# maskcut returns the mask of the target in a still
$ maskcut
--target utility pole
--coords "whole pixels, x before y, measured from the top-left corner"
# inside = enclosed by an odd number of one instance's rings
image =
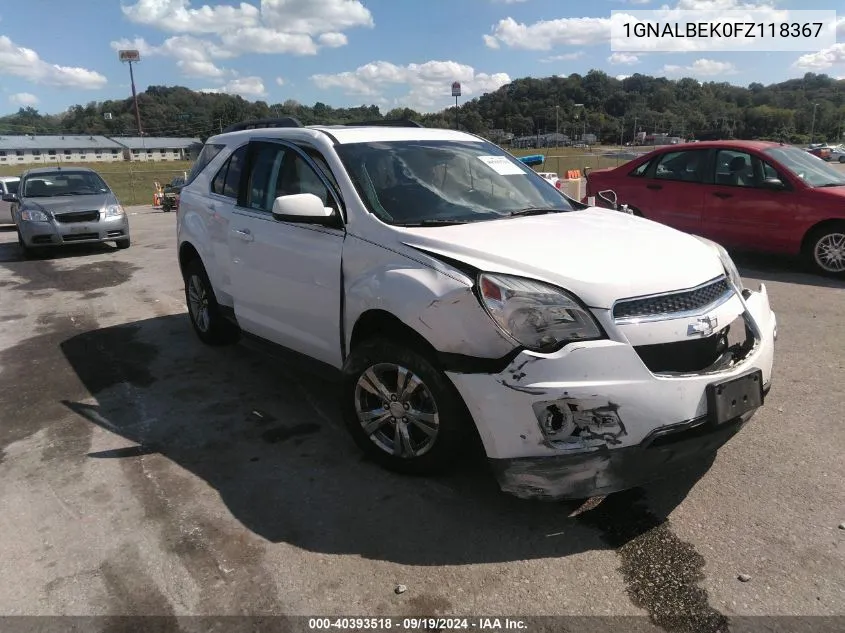
[[[121,62],[128,63],[130,72],[131,89],[133,98],[136,122],[139,136],[143,136],[140,114],[137,97],[134,79],[133,64],[140,62],[140,54],[138,50],[119,50],[119,58]]]
[[[452,95],[455,99],[455,129],[458,130],[459,128],[459,116],[458,99],[461,95],[461,86],[460,82],[453,82],[451,87],[452,89]]]
[[[559,105],[555,104],[556,120],[556,127],[555,146],[558,147],[559,143]]]
[[[820,104],[816,103],[815,103],[813,107],[813,113],[811,127],[811,137],[810,144],[812,145],[814,142],[814,130],[816,114],[816,110]]]

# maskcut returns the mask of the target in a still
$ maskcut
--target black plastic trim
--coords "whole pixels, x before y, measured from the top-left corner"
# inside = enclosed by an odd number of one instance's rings
[[[290,365],[295,365],[297,369],[332,382],[339,382],[342,378],[342,371],[326,363],[263,338],[257,335],[247,332],[243,332],[242,339],[242,344],[247,347],[263,353],[284,363],[286,368]]]

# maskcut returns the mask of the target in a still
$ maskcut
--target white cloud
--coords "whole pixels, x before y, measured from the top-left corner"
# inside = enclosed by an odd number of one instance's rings
[[[36,95],[25,92],[10,95],[9,102],[14,105],[25,106],[34,106],[39,103],[39,99]]]
[[[123,13],[132,22],[154,27],[160,30],[177,33],[219,33],[223,25],[236,28],[257,25],[260,13],[259,9],[252,4],[242,3],[238,7],[224,5],[212,6],[204,5],[197,9],[191,8],[189,0],[138,0],[135,4],[122,6]]]
[[[275,82],[278,86],[284,86],[285,84],[285,80],[281,77],[276,77]]]
[[[328,33],[324,33],[319,36],[319,43],[324,46],[334,48],[344,46],[348,43],[347,35],[337,32],[330,32]]]
[[[630,75],[622,74],[618,74],[620,75],[616,75],[615,78],[620,81],[622,81],[630,77]]]
[[[539,60],[544,63],[550,63],[560,61],[573,61],[579,59],[584,56],[584,51],[580,51],[576,52],[551,56]]]
[[[733,64],[729,62],[723,62],[707,59],[698,59],[689,66],[671,65],[665,65],[661,71],[667,75],[684,75],[694,77],[705,77],[736,74],[737,70]]]
[[[67,88],[90,89],[99,89],[105,86],[107,82],[106,77],[95,71],[79,67],[62,66],[49,63],[41,59],[34,50],[18,46],[6,36],[0,36],[0,75],[10,75],[23,78],[33,83]]]
[[[477,72],[470,66],[451,61],[430,61],[420,64],[400,66],[384,61],[375,61],[351,71],[334,74],[317,74],[310,78],[321,89],[341,89],[347,94],[371,97],[381,97],[384,90],[393,86],[407,86],[409,93],[399,101],[421,110],[430,110],[442,108],[450,101],[450,86],[453,81],[461,82],[463,96],[471,96],[493,91],[510,82],[510,77],[504,73],[485,74]]]
[[[167,39],[161,45],[152,46],[141,40],[149,53],[173,56],[184,75],[218,78],[229,72],[215,65],[213,60],[253,53],[271,54],[315,55],[321,47],[334,48],[346,46],[349,40],[343,31],[357,27],[374,27],[372,13],[358,0],[260,0],[260,6],[245,2],[236,5],[224,4],[219,0],[214,4],[193,5],[191,0],[136,0],[131,4],[122,7],[123,13],[130,21],[178,35]]]
[[[491,48],[497,48],[502,44],[512,48],[531,50],[549,50],[558,45],[568,45],[573,46],[606,43],[610,38],[610,19],[592,17],[564,18],[553,20],[542,20],[530,25],[519,23],[510,17],[499,21],[492,29],[492,35],[484,35],[484,43]]]
[[[612,54],[608,58],[608,62],[615,65],[632,65],[639,62],[639,56],[629,53],[617,52]]]
[[[834,45],[817,52],[806,54],[800,57],[793,63],[793,67],[806,70],[815,71],[825,70],[838,65],[845,64],[845,43],[838,43]]]
[[[138,50],[142,58],[146,56],[166,56],[176,60],[176,65],[184,75],[190,77],[221,78],[230,72],[217,66],[211,59],[216,58],[226,58],[231,56],[230,52],[208,41],[189,35],[172,36],[158,46],[151,45],[142,38],[136,38],[132,40],[124,39],[111,42],[111,46],[114,50],[131,49]]]
[[[220,93],[238,95],[245,97],[258,98],[268,96],[263,82],[261,78],[256,76],[248,76],[246,77],[240,77],[230,80],[220,87],[199,89],[198,92],[211,93]]]

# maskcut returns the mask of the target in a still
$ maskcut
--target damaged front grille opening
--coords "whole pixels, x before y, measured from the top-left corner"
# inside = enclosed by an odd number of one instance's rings
[[[671,374],[708,373],[726,370],[745,359],[759,342],[755,334],[747,313],[743,313],[727,326],[711,336],[692,340],[650,345],[635,346],[635,350],[650,372],[657,374]]]
[[[621,437],[627,436],[627,431],[618,413],[619,406],[613,402],[598,403],[565,398],[561,400],[537,402],[533,404],[534,413],[548,445],[558,449],[578,451],[622,444]]]

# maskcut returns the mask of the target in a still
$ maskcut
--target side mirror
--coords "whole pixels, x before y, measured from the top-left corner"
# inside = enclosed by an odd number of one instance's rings
[[[1,199],[5,202],[10,202],[10,203],[19,201],[16,194],[4,194]]]
[[[273,217],[279,221],[318,224],[334,224],[334,209],[324,206],[323,202],[315,195],[310,193],[281,196],[275,199],[272,209]]]
[[[780,179],[776,178],[766,178],[763,183],[763,188],[770,190],[784,190],[786,187],[784,183]]]

